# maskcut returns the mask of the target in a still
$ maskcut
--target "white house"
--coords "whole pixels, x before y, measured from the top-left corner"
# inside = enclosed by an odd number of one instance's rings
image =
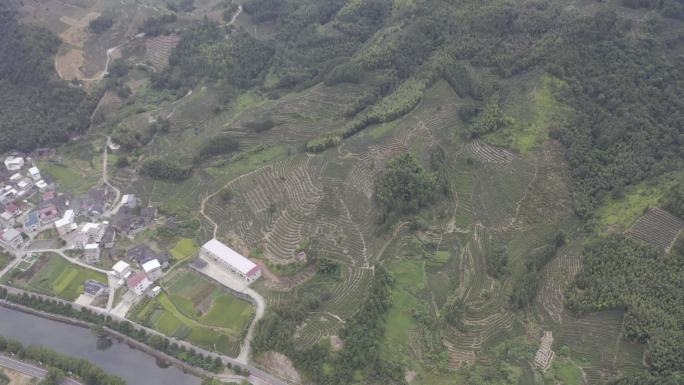
[[[157,296],[161,293],[161,289],[159,286],[155,286],[149,291],[148,291],[147,295],[151,298],[153,298]]]
[[[117,263],[113,265],[112,269],[115,275],[120,278],[123,279],[127,278],[131,274],[131,270],[130,266],[127,262],[123,261],[118,261]]]
[[[90,243],[85,245],[84,250],[84,258],[86,262],[91,263],[95,263],[99,262],[100,258],[100,249],[98,244],[96,243]]]
[[[241,255],[226,245],[216,239],[212,239],[204,244],[199,251],[200,256],[217,262],[231,272],[250,283],[259,278],[262,274],[260,267],[250,260]]]
[[[73,210],[66,210],[62,218],[56,221],[55,222],[55,226],[60,236],[64,236],[77,228],[77,226],[74,222],[75,218],[75,214]]]
[[[29,170],[28,171],[31,177],[34,181],[37,181],[42,179],[40,172],[38,168],[34,166],[34,167],[29,168]]]
[[[129,289],[139,296],[143,295],[152,284],[153,283],[149,280],[144,272],[139,272],[128,278],[127,283]]]
[[[121,202],[123,206],[127,207],[131,209],[135,208],[137,204],[137,200],[135,195],[133,194],[125,194],[127,195],[123,195]]]
[[[11,228],[3,231],[0,239],[4,245],[8,246],[14,249],[19,249],[23,243],[23,239],[20,232],[13,228]]]
[[[29,178],[23,178],[18,182],[17,183],[17,187],[22,191],[26,191],[30,189],[33,185],[33,181]]]
[[[48,185],[44,180],[40,179],[37,181],[36,181],[35,185],[40,191],[44,191],[47,189]]]
[[[14,218],[15,216],[11,213],[7,211],[3,211],[5,212],[0,213],[0,225],[6,227],[10,227],[14,226],[15,222]]]
[[[145,262],[142,267],[146,275],[150,281],[155,281],[161,278],[163,274],[160,262],[156,259],[152,259],[152,260]]]
[[[24,158],[22,157],[9,156],[5,159],[4,164],[8,171],[17,171],[21,169],[24,165]]]
[[[86,223],[81,226],[80,231],[88,236],[90,241],[93,243],[99,243],[102,239],[104,235],[105,230],[104,226],[98,223]]]

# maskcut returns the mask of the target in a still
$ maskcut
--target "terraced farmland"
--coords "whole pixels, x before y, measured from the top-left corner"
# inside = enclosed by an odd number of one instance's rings
[[[242,110],[236,119],[227,122],[217,129],[230,134],[241,142],[244,146],[249,147],[261,144],[288,144],[297,145],[305,142],[321,134],[340,127],[344,120],[343,113],[345,105],[355,99],[364,89],[358,85],[344,84],[331,87],[320,84],[301,92],[290,94],[274,102],[253,103]],[[274,127],[261,133],[249,127],[249,122],[260,121],[266,118],[270,119],[275,123]]]
[[[482,171],[477,173],[474,190],[475,210],[478,219],[484,226],[501,230],[509,229],[515,224],[521,209],[521,205],[527,197],[530,187],[538,175],[538,170],[536,165],[521,159],[512,159],[509,163],[505,164],[500,163],[484,164]]]
[[[570,316],[564,317],[563,324],[553,331],[556,344],[569,346],[572,358],[578,361],[586,363],[583,369],[589,382],[593,384],[599,384],[611,377],[620,369],[641,367],[642,351],[643,347],[629,343],[623,340],[622,332],[623,314],[617,311],[590,314],[579,318]]]
[[[169,57],[172,51],[176,46],[180,40],[180,37],[176,35],[162,35],[147,39],[145,41],[147,59],[158,72],[167,66]]]
[[[667,251],[671,248],[673,243],[684,227],[684,221],[676,217],[664,210],[656,207],[649,209],[647,213],[642,216],[631,228],[626,231],[626,234],[634,238],[653,245]]]

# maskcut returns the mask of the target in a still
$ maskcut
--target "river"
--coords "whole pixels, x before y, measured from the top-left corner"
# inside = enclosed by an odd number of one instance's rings
[[[130,385],[197,385],[201,382],[197,377],[184,373],[175,367],[163,368],[158,366],[155,358],[141,351],[131,348],[125,344],[114,341],[112,345],[103,350],[97,347],[98,338],[87,329],[42,318],[14,310],[0,307],[0,335],[18,340],[26,346],[33,345],[45,347],[64,354],[86,359],[104,369],[107,373],[121,377]]]

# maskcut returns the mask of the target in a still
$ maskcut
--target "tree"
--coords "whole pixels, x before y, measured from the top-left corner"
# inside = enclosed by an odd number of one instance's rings
[[[61,385],[61,384],[65,377],[65,375],[63,371],[59,369],[50,367],[52,368],[48,368],[45,378],[40,381],[38,385]]]
[[[89,27],[93,33],[100,34],[110,29],[113,24],[114,20],[113,15],[109,12],[104,12],[99,16],[89,22]]]
[[[396,157],[389,161],[386,169],[376,181],[375,186],[375,198],[378,203],[383,209],[385,213],[396,212],[404,214],[414,212],[421,208],[426,206],[434,200],[435,196],[435,178],[428,174],[411,154],[407,153]]]

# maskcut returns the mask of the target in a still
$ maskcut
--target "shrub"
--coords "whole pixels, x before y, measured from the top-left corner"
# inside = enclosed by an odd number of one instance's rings
[[[113,15],[107,12],[102,14],[98,18],[94,19],[89,22],[89,27],[93,33],[99,34],[104,32],[112,27],[113,23]]]
[[[141,168],[141,172],[142,174],[155,179],[170,181],[181,181],[190,177],[193,171],[191,166],[185,166],[176,161],[162,158],[152,158],[145,160]]]

